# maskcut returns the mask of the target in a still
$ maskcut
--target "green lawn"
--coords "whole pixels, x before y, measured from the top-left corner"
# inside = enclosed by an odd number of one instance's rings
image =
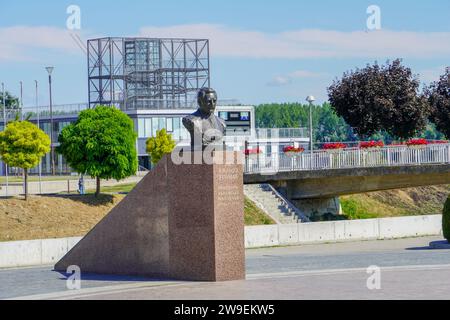
[[[246,197],[245,196],[244,205],[244,217],[245,225],[249,226],[252,225],[264,225],[275,224],[275,222],[263,211],[258,207],[251,200]]]
[[[346,219],[361,219],[378,218],[402,216],[439,214],[441,213],[446,199],[450,191],[450,185],[441,185],[439,186],[432,186],[392,190],[358,194],[340,197],[341,205]]]

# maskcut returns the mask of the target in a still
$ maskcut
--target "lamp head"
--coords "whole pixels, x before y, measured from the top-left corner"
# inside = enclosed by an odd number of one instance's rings
[[[308,96],[306,99],[307,102],[312,103],[316,100],[315,99],[314,96]]]
[[[46,67],[46,69],[49,75],[51,75],[53,71],[54,67]]]

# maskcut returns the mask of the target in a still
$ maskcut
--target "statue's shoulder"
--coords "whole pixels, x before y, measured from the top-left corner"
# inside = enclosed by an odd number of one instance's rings
[[[200,121],[200,118],[196,111],[195,113],[188,115],[182,118],[182,122],[185,127],[189,130],[190,130],[196,126],[198,126],[198,122]]]
[[[226,127],[226,123],[225,120],[217,116],[216,117],[217,121],[224,127]]]
[[[183,116],[182,121],[184,123],[188,123],[192,122],[194,118],[193,115],[188,115],[184,117]]]
[[[201,117],[201,114],[200,116],[198,109],[197,111],[184,117],[183,120],[184,121],[193,121]]]

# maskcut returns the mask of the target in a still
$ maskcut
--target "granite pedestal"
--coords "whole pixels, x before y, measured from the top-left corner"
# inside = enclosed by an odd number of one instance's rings
[[[68,253],[55,266],[55,270],[64,271],[71,265],[78,265],[83,273],[115,274],[122,275],[138,275],[151,277],[203,281],[221,281],[245,279],[245,270],[243,197],[243,169],[238,153],[226,154],[218,152],[214,157],[215,164],[174,164],[170,156],[165,156],[153,170],[149,172],[133,190]],[[232,163],[222,165],[220,159],[235,159]]]

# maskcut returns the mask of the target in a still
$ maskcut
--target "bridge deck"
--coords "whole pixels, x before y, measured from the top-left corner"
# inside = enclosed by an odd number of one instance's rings
[[[420,166],[430,164],[450,164],[450,143],[444,144],[433,144],[413,147],[401,146],[392,146],[368,149],[350,148],[331,151],[319,150],[312,153],[306,152],[291,156],[284,154],[274,154],[270,156],[260,155],[251,156],[246,158],[244,171],[246,175],[272,175],[282,172],[309,171],[325,171],[339,169],[386,167]]]

